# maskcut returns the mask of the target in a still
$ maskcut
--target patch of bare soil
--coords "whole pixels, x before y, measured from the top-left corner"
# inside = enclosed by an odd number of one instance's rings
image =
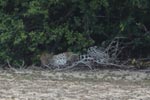
[[[149,73],[142,72],[118,71],[103,70],[97,71],[93,71],[61,72],[43,71],[27,70],[14,72],[1,70],[0,73],[0,100],[150,100],[150,77]]]

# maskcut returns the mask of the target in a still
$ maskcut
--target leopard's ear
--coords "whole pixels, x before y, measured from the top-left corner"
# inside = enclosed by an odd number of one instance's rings
[[[54,53],[48,53],[47,55],[50,60],[54,55]]]
[[[78,54],[71,52],[67,52],[67,55],[68,59],[66,60],[73,62],[78,60],[79,56]]]

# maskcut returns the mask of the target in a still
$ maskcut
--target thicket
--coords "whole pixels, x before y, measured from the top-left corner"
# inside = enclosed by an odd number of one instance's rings
[[[38,59],[40,53],[47,51],[57,53],[69,50],[76,52],[78,52],[90,46],[95,45],[101,46],[101,44],[108,42],[115,37],[126,37],[131,44],[128,46],[127,52],[131,54],[130,56],[135,57],[140,57],[144,56],[146,57],[150,56],[150,1],[148,0],[0,0],[0,63],[6,63],[7,60],[14,64],[23,62],[24,60],[26,64],[36,63]]]

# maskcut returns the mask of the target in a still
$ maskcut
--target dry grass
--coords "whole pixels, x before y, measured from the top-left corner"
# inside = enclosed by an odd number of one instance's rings
[[[16,72],[6,71],[1,70],[0,73],[0,100],[150,100],[150,76],[148,73],[140,72],[118,71],[110,71],[108,70],[94,71],[62,72],[41,71],[31,70],[20,71]]]

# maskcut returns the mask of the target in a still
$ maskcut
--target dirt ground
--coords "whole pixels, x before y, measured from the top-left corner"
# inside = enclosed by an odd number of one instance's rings
[[[12,72],[13,71],[0,70],[0,100],[150,100],[150,73],[141,72],[137,71],[126,71],[116,70],[112,71],[108,70],[85,71],[63,72],[54,72],[45,70],[41,71],[37,70],[28,70]]]

